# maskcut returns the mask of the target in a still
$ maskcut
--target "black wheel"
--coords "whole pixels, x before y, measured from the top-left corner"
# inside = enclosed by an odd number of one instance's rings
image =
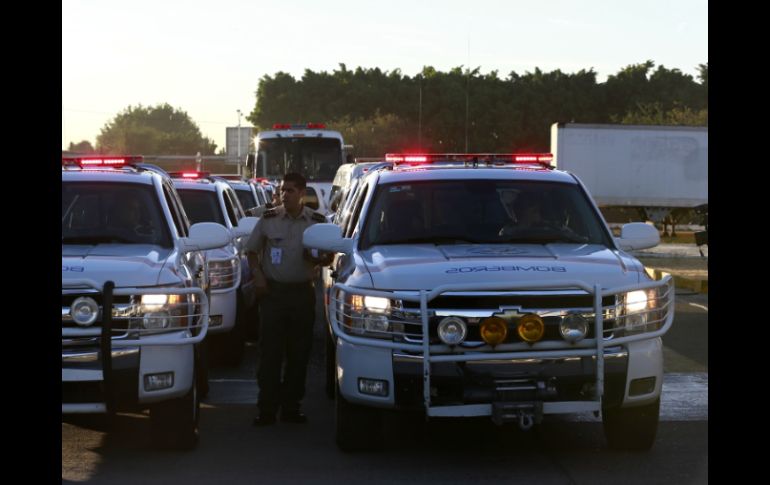
[[[170,448],[184,450],[192,450],[197,446],[199,439],[198,427],[200,410],[200,404],[197,381],[194,374],[191,388],[185,396],[156,404],[151,407],[150,412],[151,426],[154,443],[163,448]]]
[[[196,378],[197,380],[197,391],[202,399],[207,397],[209,392],[209,378],[210,356],[210,337],[208,334],[201,343],[199,343],[196,348],[198,353],[197,360]]]
[[[649,450],[654,442],[659,420],[660,397],[652,403],[640,407],[622,408],[618,407],[603,409],[602,414],[604,432],[609,448],[623,450]]]
[[[373,450],[381,447],[383,438],[382,413],[380,409],[353,404],[345,400],[336,386],[335,424],[336,430],[336,445],[343,451]]]
[[[335,356],[336,346],[334,340],[328,332],[326,332],[326,343],[325,366],[325,388],[326,394],[329,399],[335,399],[336,381],[336,354]]]

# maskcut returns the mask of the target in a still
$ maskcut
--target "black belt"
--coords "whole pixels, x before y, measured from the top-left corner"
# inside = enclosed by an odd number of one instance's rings
[[[313,281],[311,280],[299,282],[294,282],[286,283],[268,279],[267,282],[269,288],[277,290],[298,290],[305,289],[309,288],[313,286]]]

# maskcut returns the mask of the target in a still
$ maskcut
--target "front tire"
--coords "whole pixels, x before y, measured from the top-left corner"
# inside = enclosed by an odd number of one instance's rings
[[[339,449],[346,452],[364,450],[373,450],[381,447],[383,438],[382,417],[382,412],[378,409],[350,403],[343,398],[337,386],[336,391],[335,418],[336,436],[336,443]]]
[[[221,339],[221,359],[223,364],[230,367],[239,367],[243,360],[246,329],[248,314],[247,309],[239,292],[238,292],[236,308],[236,314],[235,323],[232,329],[228,332],[219,336]]]
[[[198,428],[200,409],[200,403],[196,378],[193,376],[191,389],[185,396],[156,404],[151,407],[150,414],[152,434],[154,443],[164,448],[170,448],[182,450],[190,450],[195,449],[199,441],[199,433]]]
[[[327,331],[326,336],[325,373],[325,388],[326,394],[329,399],[335,399],[336,382],[336,357],[335,353],[336,349],[336,345],[334,340],[331,335]]]
[[[649,450],[653,445],[656,435],[659,419],[660,397],[652,403],[642,406],[626,408],[615,407],[603,409],[602,418],[605,436],[609,447],[613,449],[638,451]]]

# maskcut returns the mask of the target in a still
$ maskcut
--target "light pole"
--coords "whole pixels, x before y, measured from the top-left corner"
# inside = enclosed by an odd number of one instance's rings
[[[238,141],[237,154],[238,174],[242,176],[242,170],[240,160],[241,162],[241,155],[240,151],[241,145],[241,110],[239,109],[237,110],[238,118],[238,124],[237,128],[238,132],[238,136],[237,141]]]

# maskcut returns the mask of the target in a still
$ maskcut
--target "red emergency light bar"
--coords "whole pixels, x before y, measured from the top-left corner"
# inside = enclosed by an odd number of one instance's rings
[[[78,165],[83,168],[100,167],[121,167],[123,166],[142,162],[143,156],[106,156],[101,155],[97,156],[71,157],[62,157],[62,165]]]
[[[210,172],[206,171],[182,171],[180,172],[172,172],[168,174],[173,178],[192,179],[201,179],[210,177]]]
[[[327,125],[320,123],[309,123],[305,124],[274,124],[272,128],[275,130],[304,129],[325,129]]]
[[[413,166],[417,166],[425,164],[459,162],[464,164],[475,163],[481,163],[490,166],[500,166],[510,164],[534,164],[549,167],[553,159],[553,155],[549,153],[494,154],[490,153],[466,154],[453,154],[386,154],[386,161],[394,163],[394,166],[402,165]]]

